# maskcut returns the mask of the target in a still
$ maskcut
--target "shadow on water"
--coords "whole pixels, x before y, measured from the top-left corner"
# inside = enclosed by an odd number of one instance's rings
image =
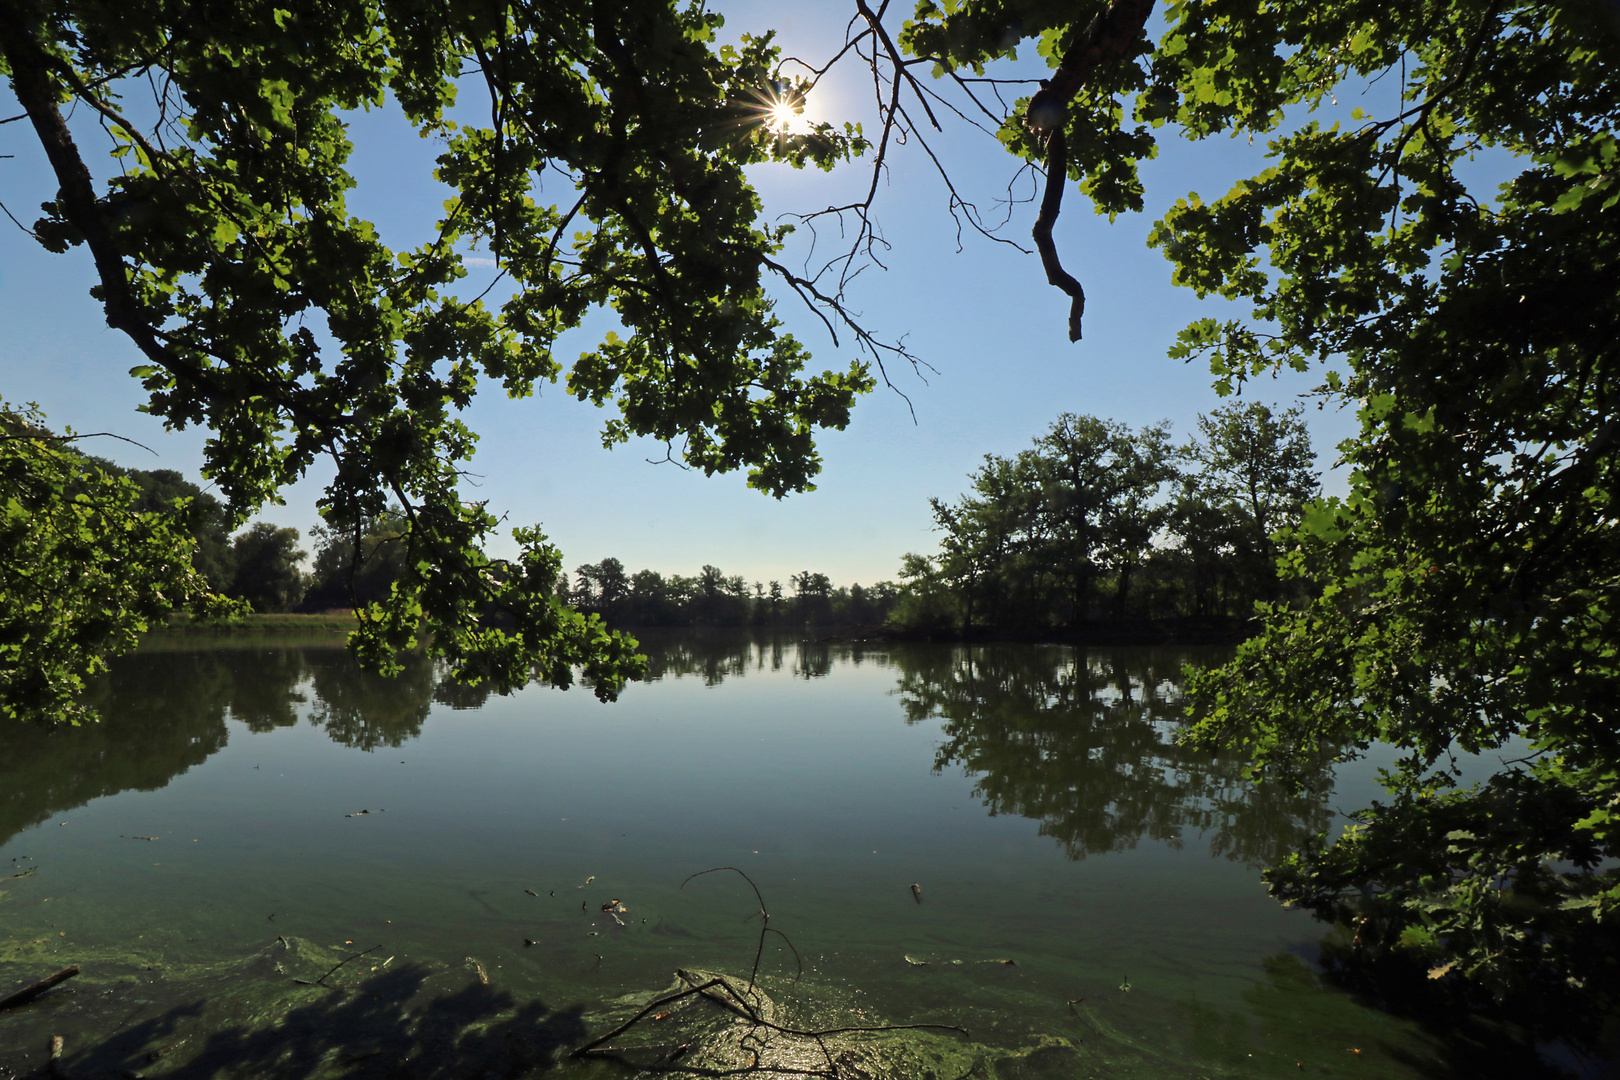
[[[249,993],[222,987],[223,996],[197,997],[120,1030],[103,1041],[69,1050],[55,1069],[48,1069],[44,1045],[15,1064],[23,1075],[49,1075],[82,1080],[149,1075],[181,1080],[227,1077],[273,1077],[279,1080],[403,1077],[424,1080],[529,1076],[555,1068],[566,1048],[583,1040],[585,1027],[580,1006],[555,1011],[539,1000],[523,1001],[481,982],[452,986],[426,966],[414,965],[387,971],[340,989],[306,989],[303,1001],[253,999],[252,987],[265,985],[266,972],[242,975]],[[286,978],[272,984],[285,994]]]

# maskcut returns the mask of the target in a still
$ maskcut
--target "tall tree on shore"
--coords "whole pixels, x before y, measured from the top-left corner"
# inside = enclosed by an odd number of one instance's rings
[[[257,522],[233,538],[233,555],[234,571],[229,594],[248,602],[257,613],[278,613],[291,611],[303,597],[310,582],[300,567],[306,553],[298,547],[299,533],[296,529],[276,526],[266,522]]]
[[[1034,458],[1039,464],[1047,534],[1040,556],[1068,574],[1074,620],[1087,618],[1093,583],[1101,572],[1115,575],[1115,612],[1123,615],[1132,576],[1169,512],[1163,489],[1177,477],[1167,423],[1147,426],[1135,434],[1116,422],[1065,413],[1036,442]]]
[[[1150,425],[1133,434],[1124,424],[1065,413],[1030,448],[1009,459],[990,454],[969,477],[970,492],[949,504],[937,498],[930,500],[941,537],[938,573],[951,583],[962,603],[965,622],[971,626],[977,617],[993,625],[1084,622],[1091,614],[1098,581],[1106,575],[1113,580],[1115,613],[1124,613],[1133,574],[1150,552],[1150,543],[1169,516],[1168,485],[1178,476],[1166,424]],[[1052,597],[1061,596],[1064,602],[1054,609]]]
[[[1198,418],[1201,440],[1195,439],[1182,450],[1186,463],[1181,494],[1170,514],[1170,526],[1188,563],[1186,573],[1195,594],[1225,587],[1226,602],[1219,606],[1241,616],[1248,613],[1253,601],[1278,599],[1277,560],[1281,550],[1272,535],[1297,524],[1304,507],[1320,493],[1320,479],[1300,406],[1279,413],[1259,402],[1228,404]],[[1208,613],[1209,605],[1200,595],[1192,605],[1200,613]]]

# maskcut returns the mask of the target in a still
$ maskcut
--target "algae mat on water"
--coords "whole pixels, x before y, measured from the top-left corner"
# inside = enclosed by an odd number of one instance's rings
[[[492,982],[480,963],[403,962],[288,935],[244,957],[210,964],[165,965],[158,943],[141,952],[76,957],[86,972],[77,982],[0,1018],[0,1077],[63,1076],[86,1080],[108,1077],[230,1078],[511,1077],[547,1074],[586,1077],[668,1074],[803,1077],[1029,1080],[1086,1077],[1216,1077],[1227,1072],[1165,1058],[1080,1004],[1072,1035],[1049,1036],[1012,1022],[966,1034],[934,1027],[871,1030],[914,1019],[876,1017],[843,986],[804,979],[762,978],[749,990],[746,975],[681,971],[669,985],[600,1002],[560,1004],[518,999]],[[0,963],[0,985],[21,984],[61,960],[56,949],[44,940],[14,943]],[[572,1053],[653,1006],[683,991],[684,996],[651,1010],[586,1060]],[[720,978],[749,1006],[740,1010],[722,994],[687,992]],[[63,1054],[53,1065],[49,1059],[51,1037],[63,1036]],[[1017,1016],[1020,1003],[1010,994],[1002,1015]]]

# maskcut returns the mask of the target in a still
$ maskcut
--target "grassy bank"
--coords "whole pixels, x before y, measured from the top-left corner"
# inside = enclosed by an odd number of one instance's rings
[[[278,646],[309,645],[341,646],[347,634],[355,629],[357,622],[352,611],[340,610],[313,614],[254,614],[229,622],[195,620],[183,615],[174,616],[165,626],[155,629],[144,637],[140,647],[143,651],[193,647],[204,642],[210,647],[225,646],[271,644]]]

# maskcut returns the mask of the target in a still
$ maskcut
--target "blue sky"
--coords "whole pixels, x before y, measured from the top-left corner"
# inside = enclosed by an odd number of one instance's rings
[[[576,402],[555,385],[519,402],[488,385],[465,417],[483,439],[470,468],[481,477],[474,492],[513,525],[540,522],[572,566],[614,555],[630,567],[691,574],[706,562],[753,581],[782,580],[803,569],[828,573],[837,584],[893,578],[903,552],[934,550],[927,497],[954,497],[985,454],[1010,454],[1024,447],[1062,412],[1089,413],[1137,426],[1168,418],[1183,438],[1218,401],[1206,370],[1165,357],[1178,330],[1194,317],[1242,315],[1230,305],[1172,287],[1168,262],[1144,245],[1153,221],[1191,190],[1212,198],[1263,166],[1263,147],[1225,138],[1190,145],[1162,127],[1160,158],[1146,164],[1147,210],[1110,223],[1071,188],[1055,235],[1066,266],[1085,284],[1088,300],[1084,342],[1066,341],[1067,299],[1045,283],[1038,258],[964,232],[960,254],[945,191],[918,147],[900,148],[880,197],[876,215],[891,246],[886,271],[869,270],[856,288],[856,305],[872,328],[907,345],[936,369],[923,381],[904,369],[889,372],[912,404],[881,388],[858,404],[849,429],[820,436],[825,463],[816,491],[776,501],[746,488],[742,475],[707,477],[646,459],[663,456],[662,445],[600,446],[598,431],[610,414]],[[88,292],[94,274],[85,250],[49,255],[8,221],[0,220],[0,398],[39,403],[54,426],[113,433],[144,443],[153,453],[114,439],[90,439],[86,448],[130,467],[179,469],[196,480],[203,437],[198,431],[170,432],[136,410],[144,395],[126,371],[139,361],[133,345],[108,327]],[[373,220],[396,250],[427,239],[447,191],[430,178],[434,147],[386,110],[354,117],[356,189],[350,211]],[[775,27],[786,52],[808,57],[828,56],[842,35],[846,5],[723,4],[729,35]],[[988,210],[1019,164],[988,137],[963,125],[931,138],[960,190]],[[55,189],[27,123],[0,125],[0,185],[0,200],[26,224]],[[828,174],[765,166],[754,174],[769,214],[820,209],[865,184],[869,174],[859,163]],[[783,294],[778,313],[813,352],[813,369],[846,367],[853,351],[837,348],[794,298]],[[811,105],[826,119],[872,121],[853,67],[820,90]],[[326,476],[312,474],[259,516],[306,532],[319,520],[313,507]],[[1306,407],[1323,468],[1332,463],[1334,445],[1354,430],[1353,415]],[[1244,396],[1287,406],[1322,377],[1318,372],[1251,383]],[[1017,205],[1005,234],[1026,246],[1035,206]],[[1017,65],[1019,75],[1039,78],[1046,66],[1032,54]],[[563,362],[590,345],[582,333],[557,349]],[[78,124],[87,157],[99,143],[91,125]],[[14,114],[9,91],[0,88],[0,110]],[[473,274],[468,296],[488,281]]]

